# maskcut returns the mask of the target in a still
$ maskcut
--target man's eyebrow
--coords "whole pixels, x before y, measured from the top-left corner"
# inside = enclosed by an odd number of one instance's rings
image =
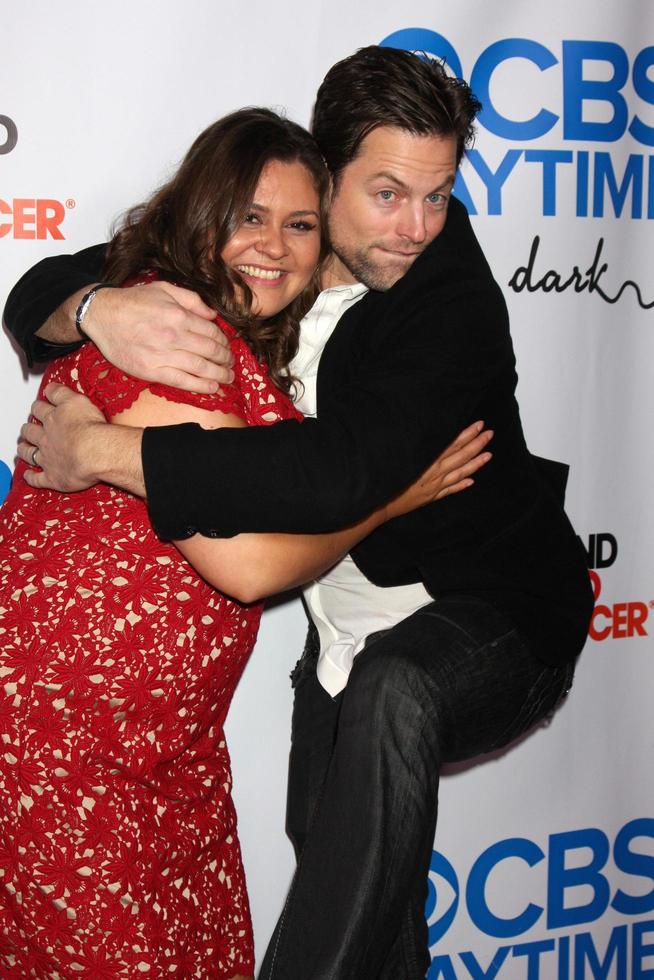
[[[395,175],[389,172],[381,171],[370,176],[367,183],[372,183],[377,180],[382,179],[392,183],[400,189],[406,191],[410,189],[408,185]],[[447,174],[445,179],[429,193],[433,193],[444,189],[453,185],[455,181],[455,173]]]
[[[319,212],[314,209],[304,209],[302,210],[296,210],[289,213],[289,217],[313,216],[318,219],[320,218]],[[253,202],[250,206],[249,210],[257,211],[268,214],[270,209],[263,205]]]
[[[401,180],[401,179],[389,172],[383,171],[379,171],[369,177],[367,182],[371,183],[377,180],[382,179],[394,184],[399,188],[405,191],[409,189],[408,185]]]

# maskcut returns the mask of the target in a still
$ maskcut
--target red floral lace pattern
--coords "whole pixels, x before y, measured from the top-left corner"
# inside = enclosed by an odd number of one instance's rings
[[[175,977],[226,978],[254,971],[251,926],[232,799],[230,764],[222,726],[234,690],[257,635],[261,606],[243,607],[212,590],[173,547],[156,539],[142,501],[102,485],[71,496],[31,490],[21,478],[22,464],[0,515],[0,973],[1,977]],[[221,323],[233,346],[237,383],[217,396],[198,396],[136,381],[111,367],[90,345],[52,365],[45,377],[84,391],[110,416],[130,405],[145,387],[167,398],[237,414],[252,425],[299,417],[234,331]]]

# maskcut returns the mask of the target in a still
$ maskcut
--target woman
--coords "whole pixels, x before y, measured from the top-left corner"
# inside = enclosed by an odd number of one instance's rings
[[[237,542],[180,541],[179,549],[156,540],[141,502],[105,487],[73,496],[34,493],[18,478],[2,512],[3,583],[0,603],[5,609],[1,661],[9,714],[2,713],[7,751],[0,767],[5,896],[1,963],[12,974],[133,976],[142,971],[154,975],[230,977],[253,974],[251,929],[230,787],[229,761],[222,728],[229,701],[255,639],[261,606],[245,607],[215,592],[189,565],[190,561],[210,581],[218,549],[226,570],[218,585],[238,593],[242,562]],[[326,184],[325,169],[310,137],[300,127],[262,110],[245,110],[216,123],[197,139],[174,178],[145,205],[133,211],[112,243],[107,281],[162,278],[195,288],[230,321],[218,320],[234,348],[236,383],[214,396],[194,396],[138,382],[113,369],[90,344],[55,364],[44,379],[73,383],[110,417],[122,423],[196,421],[206,426],[260,424],[298,417],[284,393],[291,382],[284,370],[297,345],[297,321],[312,297],[311,282],[321,254],[321,200]]]
[[[350,529],[328,536],[242,535],[229,541],[192,537],[172,546],[155,538],[143,502],[103,485],[70,496],[31,490],[21,478],[25,465],[21,463],[0,519],[0,611],[0,669],[5,695],[0,712],[4,750],[0,760],[0,861],[3,869],[0,938],[2,976],[97,977],[169,976],[243,978],[254,973],[251,926],[230,788],[231,777],[223,725],[231,697],[256,636],[262,606],[242,604],[316,576],[383,520],[415,504],[398,503]],[[50,367],[43,382],[60,381],[85,392],[110,420],[138,426],[183,422],[236,427],[300,418],[285,395],[291,383],[286,367],[297,346],[297,323],[315,295],[314,274],[324,248],[322,206],[327,179],[321,157],[306,131],[264,109],[240,110],[213,125],[197,139],[174,178],[147,203],[133,210],[111,244],[105,280],[116,285],[160,278],[194,289],[218,312],[217,323],[229,339],[235,359],[235,383],[213,395],[195,395],[126,377],[89,344]]]

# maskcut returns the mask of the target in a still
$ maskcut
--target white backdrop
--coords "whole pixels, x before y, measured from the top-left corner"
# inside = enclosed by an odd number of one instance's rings
[[[385,41],[446,56],[472,82],[485,105],[475,149],[464,165],[458,192],[475,213],[474,224],[509,303],[520,376],[519,395],[531,450],[572,463],[567,509],[588,550],[599,605],[571,698],[550,725],[499,757],[449,773],[442,783],[439,826],[427,913],[433,942],[430,980],[486,977],[500,980],[654,978],[654,791],[652,787],[654,579],[651,494],[654,336],[654,283],[650,271],[654,198],[654,11],[647,0],[549,0],[460,0],[455,4],[419,0],[313,3],[252,0],[241,8],[210,0],[125,2],[5,0],[0,9],[0,298],[27,267],[41,257],[106,239],[110,223],[124,207],[143,198],[169,173],[199,130],[224,112],[249,103],[284,107],[292,118],[308,124],[313,95],[327,67],[357,47]],[[272,608],[234,703],[229,725],[241,830],[260,958],[293,870],[292,851],[282,829],[291,698],[287,677],[303,643],[304,615],[297,601]],[[7,479],[17,433],[37,384],[6,339],[1,356],[0,484]]]

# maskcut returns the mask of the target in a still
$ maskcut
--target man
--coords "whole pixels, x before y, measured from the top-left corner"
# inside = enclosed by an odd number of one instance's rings
[[[570,685],[575,659],[584,641],[592,600],[582,551],[541,468],[526,450],[514,394],[516,378],[505,308],[461,205],[449,196],[478,105],[464,83],[447,78],[440,66],[392,49],[367,48],[331,68],[317,95],[313,129],[333,178],[330,224],[334,253],[325,270],[322,295],[302,326],[304,341],[296,366],[311,400],[318,352],[322,354],[316,380],[318,417],[269,428],[205,433],[191,426],[142,432],[106,426],[84,399],[57,388],[36,410],[44,426],[26,425],[20,456],[44,469],[29,476],[30,483],[74,490],[102,478],[147,496],[154,524],[163,536],[231,534],[247,530],[323,531],[353,521],[409,483],[464,424],[481,417],[495,430],[494,457],[470,490],[388,524],[354,549],[353,558],[306,592],[322,650],[317,669],[312,641],[297,671],[288,825],[301,858],[294,883],[261,974],[277,980],[419,980],[428,967],[423,905],[435,825],[440,765],[503,746],[553,709]],[[54,340],[73,339],[69,323],[86,284],[99,278],[96,252],[96,262],[49,293],[50,270],[23,284],[5,313],[10,326],[30,287],[42,317],[75,288],[78,293],[55,315]],[[106,288],[92,302],[101,317],[103,297],[115,307],[120,297]],[[19,317],[16,332],[27,334],[36,324]],[[97,339],[92,317],[83,326]]]

